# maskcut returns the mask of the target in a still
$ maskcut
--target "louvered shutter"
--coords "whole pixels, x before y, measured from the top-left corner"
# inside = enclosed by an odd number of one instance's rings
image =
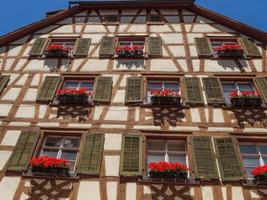
[[[101,163],[104,144],[104,135],[98,134],[92,134],[88,133],[86,136],[85,140],[84,147],[81,153],[81,157],[78,168],[77,172],[80,173],[90,175],[94,175],[98,176],[100,172]]]
[[[33,132],[23,131],[18,139],[18,140],[14,149],[8,162],[7,169],[7,171],[15,171],[19,172],[26,171],[29,165],[29,162],[32,156],[37,143],[39,137],[39,133],[37,132]]]
[[[212,142],[210,137],[202,136],[195,136],[190,139],[190,142],[192,146],[192,153],[194,165],[194,173],[196,178],[209,179],[216,179],[218,178],[218,174],[215,157],[214,150],[213,152]]]
[[[202,37],[204,38],[195,38],[195,43],[197,51],[199,56],[203,56],[208,57],[212,56],[213,51],[212,48],[211,44],[208,38]]]
[[[41,87],[38,92],[37,98],[37,102],[45,103],[53,101],[56,91],[60,82],[60,77],[56,76],[46,76],[44,81]]]
[[[256,84],[258,87],[262,97],[265,103],[267,104],[267,77],[259,77],[261,78],[256,78],[254,79]]]
[[[2,94],[2,93],[6,87],[10,79],[10,75],[1,75],[0,78],[0,94]]]
[[[123,176],[142,176],[143,166],[143,157],[142,153],[143,149],[143,140],[141,136],[133,136],[127,135],[123,137],[123,139],[121,152],[120,171],[120,175]]]
[[[112,77],[97,77],[95,81],[96,81],[94,93],[93,91],[93,101],[98,102],[110,102],[112,89]]]
[[[241,37],[240,41],[244,49],[245,54],[249,57],[260,57],[262,56],[258,48],[257,49],[257,45],[252,41],[248,39],[250,38],[245,37]]]
[[[199,78],[193,77],[185,77],[184,80],[185,88],[186,102],[189,104],[201,104],[205,103],[203,101],[202,90]]]
[[[241,179],[243,175],[241,171],[241,164],[238,158],[236,148],[235,148],[233,140],[230,138],[216,138],[214,139],[216,151],[222,180],[226,181],[231,180]]]
[[[78,40],[77,38],[76,44],[76,48],[74,52],[74,56],[78,56],[76,57],[83,56],[87,56],[88,54],[91,42],[91,39],[89,38],[79,38]]]
[[[37,38],[33,45],[33,46],[30,51],[29,54],[31,56],[41,56],[48,42],[48,39],[46,38]]]
[[[205,89],[206,97],[207,95],[207,100],[209,104],[225,104],[225,99],[224,97],[222,88],[221,83],[219,79],[214,77],[210,77],[208,78],[203,78],[203,84]]]
[[[141,77],[129,77],[131,78],[127,78],[126,91],[126,103],[130,103],[141,102],[143,101],[143,78]]]
[[[148,51],[148,55],[152,57],[162,56],[162,39],[159,37],[148,37],[147,39]]]
[[[116,38],[114,37],[110,37],[104,36],[102,39],[100,48],[99,52],[99,56],[102,57],[109,57],[114,55],[116,40]]]

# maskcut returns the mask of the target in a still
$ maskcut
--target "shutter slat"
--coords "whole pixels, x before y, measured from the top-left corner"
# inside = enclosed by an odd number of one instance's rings
[[[209,40],[209,39],[204,37],[202,38],[195,38],[195,43],[197,51],[199,56],[209,57],[212,56],[213,51]]]
[[[238,158],[236,149],[233,142],[232,138],[216,138],[214,139],[216,151],[218,155],[218,161],[220,169],[221,175],[222,180],[226,181],[231,180],[241,179],[243,175],[242,176],[241,168],[241,164]]]
[[[256,44],[248,38],[246,37],[241,37],[240,41],[244,49],[245,54],[249,57],[262,57],[261,53],[260,53],[259,49],[258,49]]]
[[[96,102],[110,102],[112,89],[112,77],[97,77],[96,80],[96,87],[94,91],[93,97],[93,101]]]
[[[28,167],[30,159],[33,154],[35,148],[39,137],[39,133],[37,132],[29,132],[23,131],[20,136],[13,151],[8,163],[7,170],[10,171],[17,171],[19,172],[26,171]]]
[[[80,173],[90,175],[98,176],[100,172],[101,163],[104,144],[104,135],[88,133],[86,137],[84,147],[81,154],[81,158],[79,164],[79,166],[77,172]]]
[[[267,77],[259,77],[261,78],[256,78],[254,79],[256,84],[257,84],[258,87],[262,97],[265,103],[267,104]]]
[[[0,78],[0,94],[2,94],[2,93],[6,87],[10,79],[10,75],[1,75]]]
[[[193,77],[185,77],[184,80],[185,88],[186,98],[186,102],[189,104],[202,104],[204,103],[202,93],[202,89],[201,87],[199,78]]]
[[[192,152],[194,164],[194,169],[195,177],[198,178],[212,179],[216,179],[218,178],[217,165],[216,167],[215,155],[213,150],[211,138],[210,137],[202,136],[195,136],[190,139],[192,146]]]
[[[33,46],[30,51],[29,54],[31,56],[41,56],[48,42],[48,39],[46,38],[37,38],[33,45]]]
[[[141,77],[129,77],[128,79],[127,77],[126,92],[126,103],[131,103],[142,102],[143,100],[143,78]]]
[[[147,39],[148,51],[148,55],[152,57],[153,57],[156,56],[154,57],[162,56],[162,39],[159,37],[148,37]]]
[[[124,136],[122,146],[121,156],[120,171],[120,175],[123,176],[140,176],[142,175],[142,171],[143,165],[142,167],[143,162],[142,155],[143,144],[142,137],[140,136],[131,136],[127,135],[129,136]]]
[[[91,43],[91,39],[89,38],[79,38],[78,40],[77,38],[76,44],[77,42],[75,51],[74,53],[74,56],[87,56],[88,54]]]
[[[115,46],[116,42],[116,38],[114,37],[110,37],[104,36],[102,39],[100,48],[99,52],[99,56],[102,57],[109,57],[114,55]]]
[[[44,81],[41,87],[38,92],[37,99],[35,99],[39,102],[43,103],[47,103],[53,101],[56,91],[60,82],[60,77],[56,76],[46,76]]]
[[[219,79],[214,77],[211,77],[207,78],[203,78],[203,83],[205,90],[205,91],[207,98],[209,104],[225,104],[225,99],[224,97],[222,88],[221,83]]]

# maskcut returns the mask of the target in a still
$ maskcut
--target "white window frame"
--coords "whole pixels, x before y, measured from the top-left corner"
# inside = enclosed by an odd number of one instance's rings
[[[67,82],[76,82],[77,83],[78,81],[78,86],[74,89],[79,90],[81,88],[81,84],[87,82],[93,83],[92,84],[94,87],[94,81],[92,80],[65,80],[63,85],[63,89],[67,87],[66,86]],[[93,91],[93,87],[92,86],[92,90],[88,90],[91,91]]]

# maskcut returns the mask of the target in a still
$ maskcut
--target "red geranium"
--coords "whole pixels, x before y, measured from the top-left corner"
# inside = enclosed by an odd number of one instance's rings
[[[254,98],[258,98],[259,96],[258,92],[254,91],[253,92],[245,91],[238,93],[238,91],[234,90],[236,91],[232,91],[230,94],[231,99],[232,98],[236,97],[240,98],[243,97]]]
[[[186,172],[188,171],[188,167],[185,165],[178,162],[168,163],[170,162],[161,161],[159,162],[151,162],[149,165],[149,169],[152,171],[157,172],[161,172],[178,171]]]
[[[172,90],[168,89],[156,89],[158,90],[153,90],[149,93],[151,93],[151,95],[155,96],[170,97],[178,97],[179,95],[179,93],[177,92],[173,92]]]
[[[216,48],[216,51],[233,50],[242,50],[242,49],[241,45],[229,45],[223,44],[223,45]]]
[[[42,156],[40,157],[33,157],[30,162],[30,165],[33,167],[52,168],[50,167],[61,168],[70,168],[69,162],[67,160],[63,159],[59,159],[51,157],[46,156]]]
[[[259,166],[255,168],[251,171],[252,175],[257,176],[267,176],[267,165],[263,165],[265,166]]]
[[[80,88],[82,89],[68,89],[58,90],[57,93],[58,96],[65,95],[75,95],[79,96],[80,95],[84,95],[91,96],[92,94],[89,90],[85,88]]]
[[[70,49],[70,48],[63,45],[52,45],[48,46],[47,50],[52,51],[58,50],[65,51],[69,51]]]

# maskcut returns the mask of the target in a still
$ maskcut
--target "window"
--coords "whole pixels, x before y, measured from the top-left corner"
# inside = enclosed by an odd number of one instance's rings
[[[129,40],[129,39],[124,38],[120,38],[116,49],[115,52],[117,57],[120,58],[139,59],[144,57],[145,46],[145,42],[144,38],[133,38]]]
[[[93,91],[93,89],[94,81],[92,80],[80,80],[82,81],[74,80],[66,80],[64,83],[62,90],[63,89],[78,89],[76,90],[83,88],[88,90],[89,91]]]
[[[159,23],[163,23],[163,19],[162,19],[161,15],[157,14],[152,14],[151,16],[150,14],[149,21],[150,23],[154,24],[155,22],[155,24]]]
[[[52,45],[60,45],[65,47],[66,48],[70,49],[70,51],[73,51],[76,41],[75,39],[71,39],[65,40],[67,39],[52,39],[49,45],[48,46],[48,47]]]
[[[179,82],[177,81],[168,81],[154,80],[150,80],[148,81],[147,92],[147,101],[148,103],[152,102],[150,101],[152,94],[151,96],[151,91],[156,90],[168,89],[178,93],[180,92],[179,86]]]
[[[78,151],[80,146],[80,137],[64,136],[53,136],[47,135],[44,139],[44,141],[41,148],[40,156],[47,156],[57,158],[65,159],[69,161],[71,167],[70,168],[70,172],[74,172],[76,167]]]
[[[219,47],[225,44],[226,45],[238,45],[238,43],[237,39],[233,39],[229,38],[225,39],[212,39],[211,37],[210,41],[214,52],[218,47]]]
[[[186,147],[186,144],[184,140],[173,140],[153,139],[149,139],[147,142],[147,166],[152,162],[166,161],[167,162],[179,162],[187,166],[188,166]]]
[[[108,16],[104,16],[104,22],[107,24],[117,24],[119,21],[119,17],[116,15],[106,15]]]
[[[138,46],[143,48],[143,50],[145,46],[145,42],[143,41],[119,41],[118,47],[129,47]]]
[[[226,102],[227,105],[231,105],[230,97],[230,93],[234,91],[237,91],[239,93],[248,91],[249,92],[254,92],[255,90],[251,81],[237,81],[239,82],[233,81],[222,81],[222,85],[224,93],[224,95]]]
[[[251,175],[251,170],[258,166],[263,166],[261,165],[267,164],[267,144],[257,143],[242,143],[239,145],[241,154],[243,161],[243,165],[245,169],[246,173],[248,177],[253,177],[252,173]]]

